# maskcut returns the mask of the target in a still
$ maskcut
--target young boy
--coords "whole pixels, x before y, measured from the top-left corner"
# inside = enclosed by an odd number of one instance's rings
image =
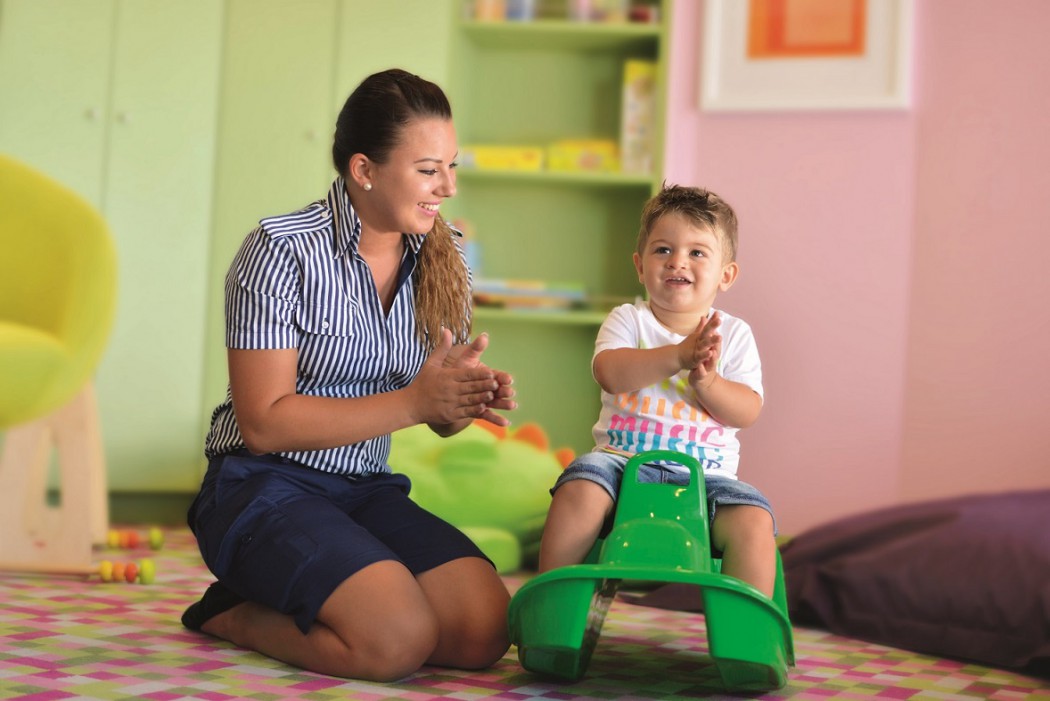
[[[712,308],[717,294],[730,288],[737,278],[737,218],[729,205],[717,195],[700,189],[671,185],[650,199],[644,208],[634,264],[649,299],[614,308],[599,330],[591,369],[602,389],[602,411],[593,429],[596,449],[575,459],[557,480],[541,543],[539,571],[581,563],[612,514],[626,463],[633,454],[654,449],[670,450],[696,457],[704,470],[713,548],[722,553],[722,572],[750,583],[771,597],[775,575],[775,525],[770,504],[757,489],[736,479],[739,450],[737,431],[756,422],[763,404],[760,360],[750,327],[744,321]],[[689,477],[675,466],[648,464],[639,471],[640,481],[684,483]]]

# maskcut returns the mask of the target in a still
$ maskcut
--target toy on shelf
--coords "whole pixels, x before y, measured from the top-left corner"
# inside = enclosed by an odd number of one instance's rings
[[[574,681],[584,676],[612,600],[622,581],[697,584],[702,595],[709,650],[724,686],[730,690],[770,690],[785,685],[788,665],[794,665],[793,635],[788,615],[783,575],[778,553],[776,584],[772,600],[749,584],[720,572],[720,561],[712,557],[703,474],[698,462],[690,456],[668,451],[654,451],[637,454],[627,463],[612,529],[606,540],[597,542],[586,563],[550,570],[525,583],[511,600],[508,615],[511,641],[518,646],[519,661],[526,670]],[[690,486],[661,483],[638,483],[637,476],[640,465],[658,461],[681,464],[690,471]]]
[[[153,527],[148,530],[144,539],[137,531],[126,529],[110,529],[107,534],[106,546],[111,549],[135,549],[145,545],[154,550],[160,550],[164,543],[164,535],[162,529]]]

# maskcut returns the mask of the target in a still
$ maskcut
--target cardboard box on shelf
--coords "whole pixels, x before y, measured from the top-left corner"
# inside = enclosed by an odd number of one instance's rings
[[[554,142],[547,147],[547,157],[548,169],[554,171],[591,171],[612,172],[620,170],[619,148],[614,141],[602,139],[571,139]]]
[[[484,145],[472,144],[462,146],[460,152],[460,166],[466,168],[506,170],[538,171],[543,169],[544,161],[544,150],[540,146]]]

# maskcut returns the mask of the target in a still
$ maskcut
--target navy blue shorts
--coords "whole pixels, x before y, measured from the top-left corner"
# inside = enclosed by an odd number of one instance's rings
[[[306,634],[324,602],[343,581],[368,565],[389,559],[399,562],[415,575],[464,556],[487,559],[475,544],[460,531],[409,500],[410,482],[405,475],[383,474],[355,478],[325,473],[275,455],[254,456],[244,450],[211,458],[200,492],[189,509],[188,523],[196,537],[204,561],[215,576],[235,593],[294,617],[298,627]]]

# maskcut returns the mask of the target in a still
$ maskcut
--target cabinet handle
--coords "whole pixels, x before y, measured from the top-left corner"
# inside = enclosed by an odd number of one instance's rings
[[[312,129],[307,129],[305,133],[305,137],[308,141],[313,142],[317,140],[317,130],[310,128]]]
[[[84,110],[84,118],[89,121],[93,122],[98,120],[99,116],[99,109],[95,107],[89,107]]]
[[[116,114],[116,120],[121,124],[126,124],[130,123],[131,119],[130,114],[124,111],[121,111]]]

